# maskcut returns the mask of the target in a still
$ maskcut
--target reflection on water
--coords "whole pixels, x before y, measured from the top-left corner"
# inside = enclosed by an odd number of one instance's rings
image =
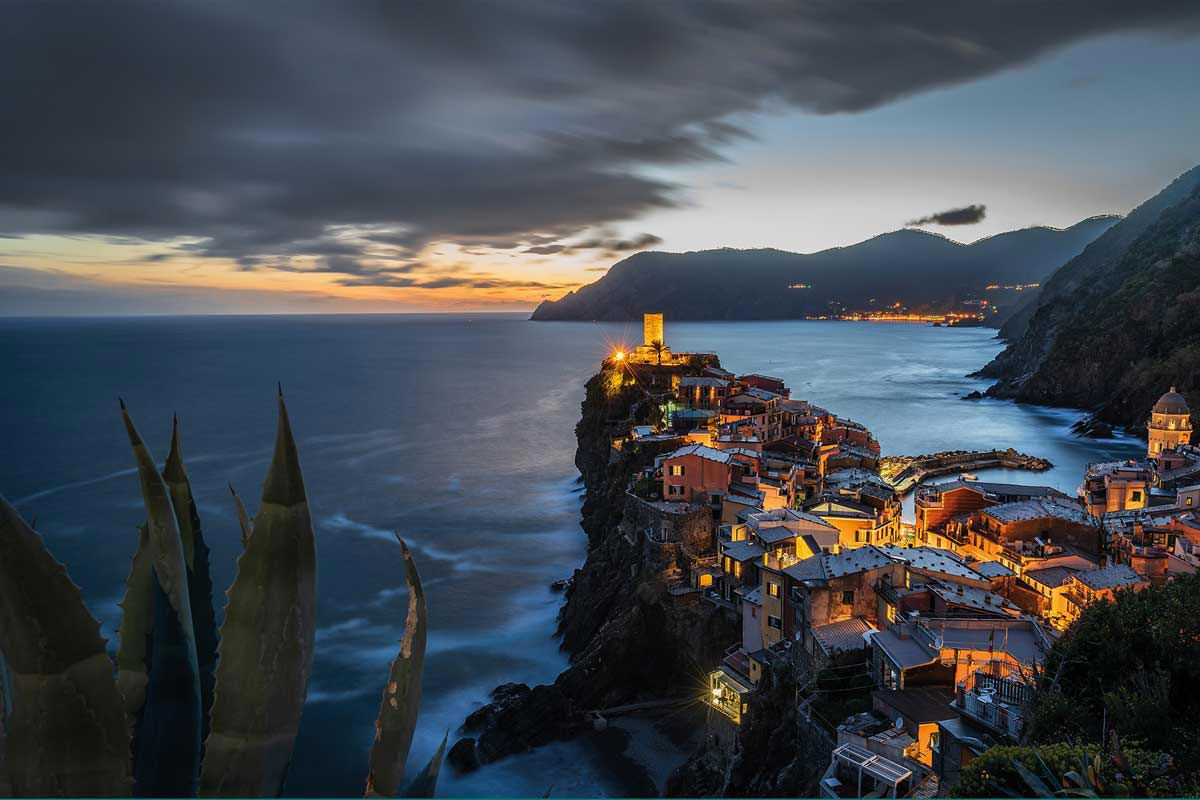
[[[229,585],[241,540],[225,483],[231,480],[253,511],[270,454],[274,427],[274,382],[284,383],[320,540],[318,652],[288,794],[361,795],[378,699],[405,620],[404,577],[392,531],[399,530],[413,547],[428,590],[431,624],[423,709],[413,760],[426,760],[446,730],[453,729],[502,681],[547,682],[566,665],[552,636],[560,599],[547,586],[582,563],[573,433],[585,382],[611,342],[638,340],[640,324],[529,323],[517,315],[427,316],[142,319],[138,320],[0,321],[0,358],[18,391],[0,394],[0,439],[13,456],[0,461],[0,490],[37,521],[55,555],[66,563],[111,640],[142,510],[115,399],[124,396],[152,449],[165,455],[172,411],[181,416],[189,472],[213,555],[214,586]],[[717,351],[727,369],[777,374],[802,396],[871,426],[887,454],[1011,446],[1055,462],[1047,474],[987,470],[980,478],[1047,483],[1073,494],[1087,461],[1136,455],[1142,446],[1130,438],[1096,442],[1068,436],[1076,413],[957,398],[986,383],[962,377],[999,351],[991,330],[829,322],[670,323],[666,338],[673,349]],[[552,786],[554,796],[645,793],[647,772],[660,780],[669,749],[654,745],[652,733],[631,722],[626,733],[553,745],[461,777],[443,773],[444,795],[541,795]],[[624,769],[618,761],[622,747],[650,769]]]

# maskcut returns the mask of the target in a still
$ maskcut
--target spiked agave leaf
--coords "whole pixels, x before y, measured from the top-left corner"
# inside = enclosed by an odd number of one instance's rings
[[[201,794],[225,796],[280,796],[305,700],[314,650],[316,590],[315,539],[296,447],[281,392],[278,427],[274,453],[251,536],[238,562],[237,573],[229,593],[225,619],[222,629],[214,704],[201,781]]]
[[[186,473],[181,451],[179,422],[177,416],[173,421],[171,445],[163,473],[175,512],[188,571],[188,591],[191,607],[200,682],[202,719],[201,742],[207,737],[215,680],[218,636],[213,605],[209,550],[204,540],[197,508]]]
[[[123,699],[124,708],[135,736],[145,699],[149,676],[148,655],[153,623],[152,590],[154,582],[153,564],[147,524],[139,526],[138,544],[133,555],[124,598],[120,604],[123,611],[119,631],[119,644],[116,656],[118,685]]]
[[[137,464],[143,499],[147,514],[146,542],[154,577],[150,590],[151,628],[145,701],[139,718],[132,719],[136,732],[134,747],[135,793],[151,796],[188,796],[194,793],[200,758],[202,717],[201,686],[189,589],[188,568],[172,496],[122,402],[122,415]]]
[[[408,798],[430,798],[435,797],[436,785],[443,759],[445,749],[448,739],[448,731],[431,759],[425,767],[404,790],[402,796]]]
[[[241,531],[242,543],[244,549],[246,547],[252,530],[252,522],[241,499],[230,482],[229,487],[235,506]]]
[[[427,635],[426,603],[418,572],[410,550],[402,539],[397,535],[402,551],[408,588],[408,609],[405,628],[399,653],[391,665],[388,682],[384,691],[376,724],[376,736],[370,752],[366,795],[392,797],[397,794],[416,726],[422,690],[422,677]]]
[[[129,740],[120,696],[98,624],[84,606],[78,587],[11,506],[0,495],[0,648],[8,667],[11,712],[5,720],[5,761],[14,794],[21,796],[108,796],[128,794],[130,786]]]

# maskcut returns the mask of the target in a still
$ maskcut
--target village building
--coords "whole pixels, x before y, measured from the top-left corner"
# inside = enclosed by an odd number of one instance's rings
[[[718,597],[741,616],[743,635],[742,650],[752,652],[783,639],[782,613],[783,569],[804,559],[836,549],[838,531],[820,518],[793,509],[745,510],[734,525],[722,525],[718,532],[718,552],[723,574]]]
[[[690,444],[657,458],[657,465],[662,477],[662,500],[703,504],[716,509],[719,516],[722,499],[731,484],[757,479],[757,453],[743,449],[720,450],[701,444]]]
[[[1052,619],[1058,618],[1063,629],[1076,619],[1088,605],[1102,599],[1112,599],[1117,590],[1140,591],[1151,584],[1148,580],[1129,566],[1124,564],[1111,564],[1101,569],[1080,571],[1071,575],[1061,596],[1061,604],[1052,610]]]
[[[1079,491],[1088,513],[1098,517],[1105,513],[1145,508],[1150,502],[1150,491],[1155,479],[1154,469],[1148,463],[1129,460],[1122,462],[1109,462],[1089,464]]]
[[[713,377],[701,376],[683,376],[675,387],[675,394],[677,402],[688,407],[704,409],[719,408],[724,401],[730,389],[729,381]]]
[[[810,658],[819,659],[823,650],[820,639],[825,626],[859,618],[862,630],[873,629],[877,623],[877,600],[875,586],[886,576],[895,585],[903,582],[904,563],[894,559],[878,548],[869,545],[841,551],[836,554],[824,554],[803,560],[784,569],[782,632],[783,636],[798,640]]]
[[[1042,661],[1051,642],[1036,621],[1021,617],[927,617],[914,613],[871,635],[871,670],[878,685],[891,689],[903,689],[920,686],[956,687],[977,670],[996,661],[1011,664],[1014,669],[1026,675]]]
[[[737,382],[748,389],[757,389],[786,398],[790,395],[790,391],[783,380],[775,377],[753,373],[737,377]]]
[[[728,397],[722,404],[720,422],[724,424],[734,424],[738,426],[749,426],[754,436],[765,442],[772,442],[781,438],[783,434],[783,418],[780,403],[784,396],[764,389],[749,387]]]
[[[943,538],[955,553],[980,561],[997,560],[1020,577],[1026,569],[1042,565],[1047,558],[1066,552],[1099,562],[1102,533],[1099,519],[1090,515],[1077,503],[1049,496],[990,506],[966,515],[953,518],[945,523]]]
[[[1161,396],[1152,409],[1148,427],[1148,458],[1161,459],[1163,454],[1190,443],[1192,431],[1189,407],[1184,397],[1172,386],[1168,392]]]
[[[947,522],[994,505],[1046,497],[1069,499],[1067,495],[1051,487],[1045,486],[1030,486],[959,479],[943,483],[922,485],[917,488],[915,500],[915,536],[917,543],[936,547],[949,548],[953,546],[945,534],[945,526]]]

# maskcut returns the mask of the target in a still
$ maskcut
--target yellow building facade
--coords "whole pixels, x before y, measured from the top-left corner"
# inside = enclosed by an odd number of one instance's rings
[[[1153,408],[1148,426],[1148,457],[1156,458],[1164,451],[1169,451],[1182,444],[1188,444],[1191,438],[1192,428],[1190,418],[1190,410],[1184,397],[1176,391],[1175,387],[1171,387],[1170,391],[1161,396]]]

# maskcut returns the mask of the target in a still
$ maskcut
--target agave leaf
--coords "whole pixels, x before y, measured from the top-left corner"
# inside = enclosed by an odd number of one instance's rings
[[[85,606],[77,586],[8,502],[0,495],[0,649],[7,664],[9,681],[5,701],[11,710],[5,720],[5,761],[14,794],[21,796],[101,796],[128,795],[130,787],[130,761],[129,740],[122,704],[99,626]]]
[[[197,508],[186,472],[181,451],[179,422],[177,416],[173,421],[172,437],[169,452],[163,473],[175,512],[188,573],[188,591],[191,608],[200,683],[202,720],[201,731],[201,743],[207,737],[214,689],[218,639],[213,602],[210,568],[210,553],[203,536]]]
[[[119,644],[116,656],[118,686],[121,692],[125,710],[135,737],[145,699],[149,676],[148,654],[153,622],[152,589],[154,582],[153,563],[150,548],[148,526],[144,524],[139,527],[139,537],[127,579],[125,596],[120,605],[123,611],[119,631]]]
[[[1041,768],[1043,777],[1047,785],[1052,786],[1062,782],[1048,766],[1038,750],[1034,748],[1034,754]]]
[[[246,547],[252,530],[252,522],[241,499],[230,482],[229,487],[235,506],[241,531],[243,550]]]
[[[421,696],[423,669],[427,634],[426,603],[418,572],[411,552],[404,541],[397,535],[403,555],[408,593],[408,608],[405,628],[398,655],[392,663],[387,684],[384,691],[376,724],[376,736],[370,752],[366,795],[392,797],[397,794],[416,726]]]
[[[1030,797],[1046,798],[1055,797],[1056,791],[1050,787],[1036,774],[1017,759],[1015,757],[1012,761],[1013,766],[1030,790]]]
[[[201,794],[221,796],[280,796],[304,705],[314,650],[316,595],[316,546],[297,451],[281,392],[278,427],[274,453],[249,541],[238,561],[237,573],[229,592],[224,624],[222,628],[212,722],[201,779]]]
[[[405,789],[401,796],[408,798],[431,798],[435,796],[437,780],[443,760],[444,753],[448,738],[448,731],[431,759],[419,774]]]
[[[135,456],[147,518],[147,546],[154,577],[151,588],[152,631],[148,648],[148,682],[140,717],[132,720],[136,734],[134,745],[135,793],[150,796],[188,796],[194,793],[200,758],[202,717],[201,686],[184,548],[170,492],[122,402],[122,416]]]
[[[1078,771],[1072,770],[1064,773],[1062,782],[1065,788],[1069,789],[1073,787],[1081,789],[1086,789],[1090,787],[1091,783],[1090,779],[1084,775],[1081,775]]]
[[[992,780],[988,780],[987,783],[990,789],[994,792],[996,797],[1021,798],[1025,797],[1026,795],[1019,793],[999,784]],[[546,796],[549,797],[549,789]]]

